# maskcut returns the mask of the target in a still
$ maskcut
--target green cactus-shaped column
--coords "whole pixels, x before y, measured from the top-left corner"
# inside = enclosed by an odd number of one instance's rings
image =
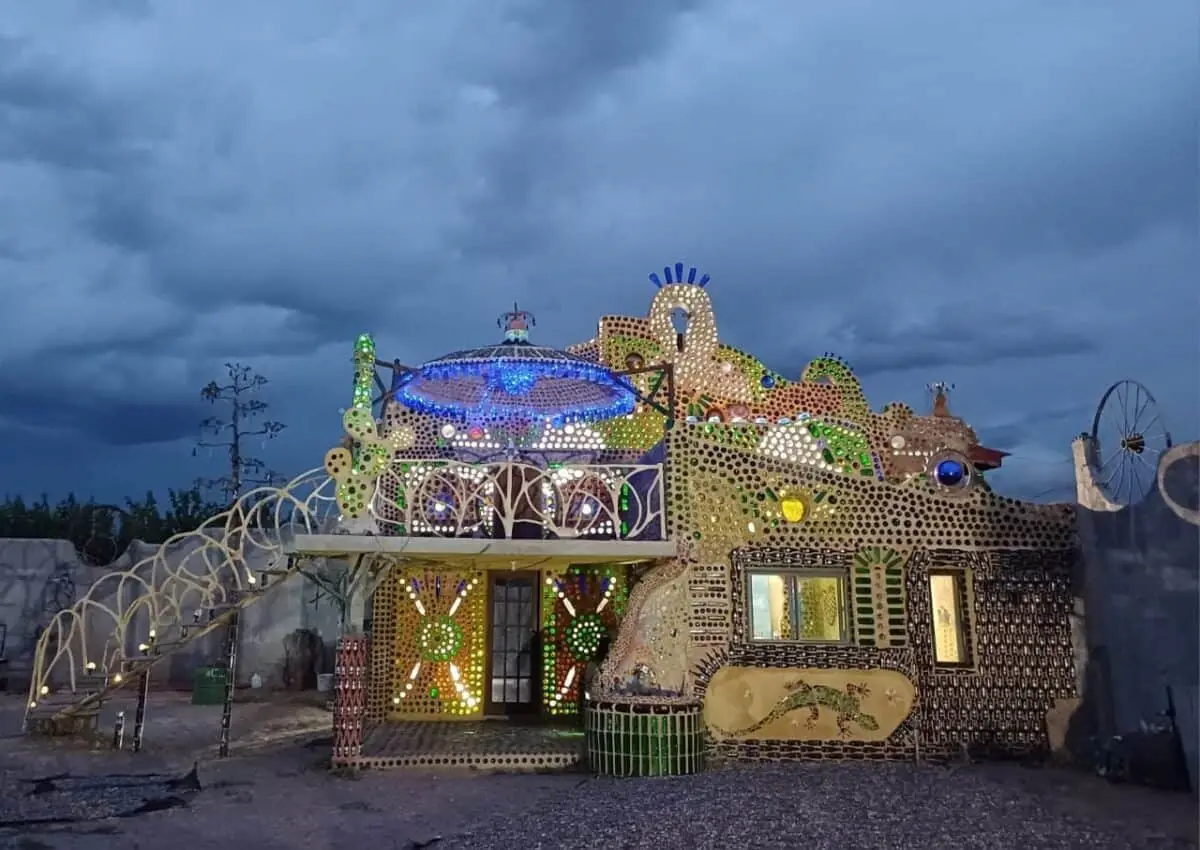
[[[375,375],[376,350],[374,340],[370,334],[365,333],[359,335],[356,340],[354,354],[355,374],[353,406],[360,409],[370,409]]]
[[[352,405],[354,409],[370,412],[372,404],[371,399],[374,387],[376,350],[374,340],[370,334],[364,333],[357,336],[354,353],[355,376]],[[352,448],[354,469],[358,470],[362,462],[363,446],[360,440],[356,440]]]

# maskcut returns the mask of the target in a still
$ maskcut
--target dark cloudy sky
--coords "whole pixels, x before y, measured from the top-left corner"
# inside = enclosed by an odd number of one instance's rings
[[[415,362],[496,337],[495,316],[515,299],[537,315],[539,340],[560,345],[589,338],[601,313],[643,314],[654,291],[645,275],[678,258],[709,273],[723,336],[793,377],[812,356],[832,349],[856,366],[876,407],[894,398],[925,406],[925,384],[942,378],[958,385],[951,405],[992,445],[1014,452],[997,485],[1013,495],[1069,496],[1069,446],[1111,381],[1134,376],[1151,387],[1176,438],[1200,437],[1200,363],[1197,233],[1197,20],[1194,0],[924,0],[920,2],[771,0],[205,0],[4,0],[0,23],[0,492],[77,492],[108,500],[221,472],[215,462],[190,457],[203,407],[198,390],[230,358],[252,364],[272,381],[264,398],[290,427],[264,454],[283,473],[315,467],[339,435],[339,409],[349,402],[353,336],[372,330],[384,356]]]

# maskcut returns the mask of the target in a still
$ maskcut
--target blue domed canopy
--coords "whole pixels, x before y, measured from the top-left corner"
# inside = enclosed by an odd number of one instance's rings
[[[428,362],[414,370],[396,375],[393,386],[395,400],[411,409],[443,418],[466,420],[531,422],[545,419],[557,425],[572,422],[605,420],[634,412],[637,394],[627,380],[602,365],[560,350],[534,345],[528,341],[528,327],[535,323],[533,315],[515,308],[501,317],[500,324],[506,331],[503,343],[455,352]]]

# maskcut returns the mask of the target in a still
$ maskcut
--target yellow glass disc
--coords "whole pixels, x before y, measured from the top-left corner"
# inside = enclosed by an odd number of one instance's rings
[[[804,502],[799,498],[795,496],[786,496],[781,501],[781,510],[784,518],[787,522],[794,523],[802,521],[806,513],[806,507]]]

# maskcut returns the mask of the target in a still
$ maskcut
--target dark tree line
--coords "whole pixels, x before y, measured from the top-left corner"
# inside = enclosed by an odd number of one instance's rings
[[[261,460],[247,455],[245,441],[257,438],[265,444],[285,429],[283,423],[260,420],[270,406],[253,396],[268,384],[268,380],[240,363],[226,363],[227,384],[210,381],[200,392],[201,398],[222,410],[223,415],[206,418],[200,425],[205,438],[196,447],[227,452],[230,472],[219,478],[198,480],[190,490],[169,490],[165,506],[149,491],[141,500],[125,499],[123,505],[78,500],[73,494],[53,505],[45,495],[29,504],[20,497],[7,497],[0,505],[0,538],[70,540],[82,560],[99,566],[115,560],[135,540],[158,545],[180,533],[191,532],[235,502],[248,487],[282,481]],[[213,501],[204,495],[205,491],[221,493],[222,502]],[[265,517],[253,514],[247,521],[253,527]]]
[[[151,491],[141,500],[126,499],[123,506],[79,500],[72,494],[52,505],[46,495],[28,503],[20,497],[7,497],[0,505],[0,538],[68,540],[72,543],[82,561],[97,566],[111,564],[135,539],[150,544],[161,544],[177,534],[193,531],[209,519],[225,510],[225,505],[205,498],[199,485],[187,490],[169,490],[167,504],[162,506]],[[327,599],[337,606],[344,621],[349,587],[349,573],[345,565],[322,560],[317,564],[298,568],[316,587],[313,605]],[[57,598],[45,607],[51,615],[73,603],[73,588],[68,597]],[[252,512],[247,519],[251,527],[268,518]]]
[[[109,563],[124,552],[133,539],[151,543],[162,543],[176,534],[194,530],[208,519],[224,510],[226,506],[205,498],[198,486],[185,490],[168,490],[167,504],[161,504],[151,491],[140,500],[126,499],[123,505],[79,500],[72,494],[53,505],[45,495],[31,503],[19,497],[7,497],[0,505],[0,538],[54,539],[71,541],[83,561],[97,565]]]

